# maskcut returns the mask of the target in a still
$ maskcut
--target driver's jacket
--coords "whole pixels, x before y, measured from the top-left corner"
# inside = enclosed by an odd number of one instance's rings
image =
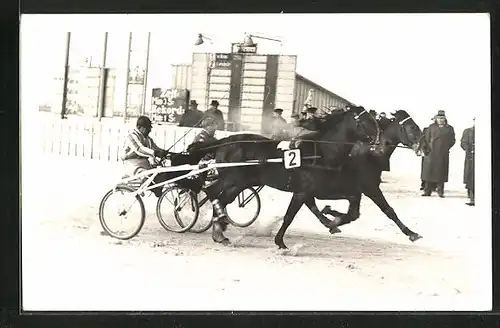
[[[151,137],[143,135],[140,131],[135,128],[128,135],[125,139],[125,141],[121,158],[123,161],[131,159],[147,158],[154,157],[155,150],[161,150],[153,141]]]
[[[123,150],[121,158],[123,162],[126,175],[131,176],[152,168],[151,164],[148,160],[154,158],[155,150],[160,150],[160,149],[149,136],[145,136],[136,128],[131,131],[125,139]]]

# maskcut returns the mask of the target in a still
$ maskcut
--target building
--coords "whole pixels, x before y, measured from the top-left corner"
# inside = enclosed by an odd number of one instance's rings
[[[304,77],[296,72],[297,55],[261,54],[257,52],[257,46],[248,36],[243,43],[233,43],[227,53],[193,53],[189,65],[173,65],[171,91],[164,89],[168,81],[162,79],[150,79],[170,65],[163,60],[161,51],[151,52],[152,56],[150,61],[150,44],[163,44],[164,40],[161,34],[151,37],[152,33],[107,32],[90,39],[99,41],[92,45],[87,43],[89,38],[69,38],[79,52],[66,54],[69,65],[68,87],[66,107],[70,112],[92,117],[122,117],[126,119],[148,114],[153,118],[162,117],[164,122],[174,123],[186,108],[189,100],[197,100],[200,110],[206,110],[211,100],[218,100],[227,124],[226,130],[268,133],[273,110],[278,107],[283,109],[283,117],[289,121],[292,113],[301,111],[310,89],[315,89],[315,95],[310,104],[320,108],[346,105],[350,102]],[[53,112],[61,112],[64,78],[61,76],[55,79],[55,94],[51,106]],[[164,95],[187,94],[186,98],[173,99]]]
[[[202,110],[206,109],[211,100],[217,100],[220,104],[219,109],[223,112],[227,125],[228,130],[268,133],[270,128],[270,119],[275,108],[283,108],[283,118],[290,120],[291,113],[297,113],[302,110],[310,89],[315,90],[311,105],[320,108],[343,107],[352,103],[295,72],[297,56],[282,55],[240,54],[236,53],[224,54],[194,53],[191,65],[173,65],[172,74],[172,88],[190,90],[190,100],[196,100]]]

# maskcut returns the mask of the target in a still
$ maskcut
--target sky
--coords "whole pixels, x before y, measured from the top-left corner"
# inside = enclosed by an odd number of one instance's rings
[[[445,110],[451,123],[459,130],[469,126],[473,116],[490,113],[490,51],[489,14],[474,14],[334,14],[218,15],[209,14],[179,15],[23,15],[21,19],[21,53],[25,44],[36,53],[28,53],[36,68],[35,78],[39,84],[37,99],[41,102],[50,98],[52,77],[64,68],[65,31],[72,31],[71,63],[79,63],[85,55],[92,54],[94,64],[98,64],[102,55],[103,33],[109,30],[107,66],[124,67],[129,30],[135,33],[133,44],[138,48],[145,46],[147,32],[152,31],[148,87],[169,87],[171,82],[171,64],[191,62],[192,52],[229,52],[231,42],[242,42],[246,32],[280,37],[283,41],[282,46],[275,42],[256,39],[260,53],[277,53],[297,55],[297,72],[352,102],[377,111],[389,111],[405,108],[417,121],[421,127],[426,126],[438,109]],[[213,44],[207,43],[195,48],[194,43],[199,32],[213,39]]]

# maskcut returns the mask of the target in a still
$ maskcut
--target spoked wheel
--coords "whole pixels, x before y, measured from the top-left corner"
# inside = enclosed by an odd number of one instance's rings
[[[190,230],[196,222],[199,214],[199,209],[196,195],[192,190],[173,185],[175,186],[168,186],[158,200],[156,211],[158,220],[162,227],[168,231],[181,233]]]
[[[225,209],[225,213],[229,222],[234,226],[243,228],[252,225],[258,217],[260,213],[261,205],[261,201],[258,192],[252,187],[248,187],[241,192],[231,204],[226,205]]]
[[[212,226],[213,210],[213,206],[204,190],[201,190],[197,196],[199,208],[199,213],[198,218],[196,222],[190,230],[192,232],[198,233],[202,233],[208,230]]]
[[[101,201],[99,208],[99,217],[101,225],[105,232],[111,236],[118,239],[125,240],[131,239],[139,233],[143,226],[145,221],[145,210],[142,198],[138,195],[134,195],[134,189],[127,186],[119,186],[107,192]]]

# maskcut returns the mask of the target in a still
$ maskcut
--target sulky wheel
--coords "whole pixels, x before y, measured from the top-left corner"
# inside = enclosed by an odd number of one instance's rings
[[[127,186],[119,186],[107,192],[101,201],[99,208],[99,217],[101,225],[105,232],[111,236],[118,239],[125,240],[131,239],[139,233],[143,226],[145,221],[145,210],[142,198],[138,194],[134,195],[134,189]]]
[[[166,188],[162,195],[158,199],[156,211],[158,220],[162,227],[168,231],[181,233],[190,230],[198,219],[199,211],[197,196],[192,190],[173,185]]]
[[[258,192],[252,187],[248,187],[241,192],[235,199],[231,204],[226,205],[225,210],[226,215],[229,222],[234,226],[243,228],[252,225],[258,217],[260,213],[261,205],[261,201]]]
[[[197,196],[199,208],[199,214],[196,223],[191,227],[190,232],[201,233],[205,232],[211,227],[212,223],[213,211],[213,207],[205,191],[202,189]]]

